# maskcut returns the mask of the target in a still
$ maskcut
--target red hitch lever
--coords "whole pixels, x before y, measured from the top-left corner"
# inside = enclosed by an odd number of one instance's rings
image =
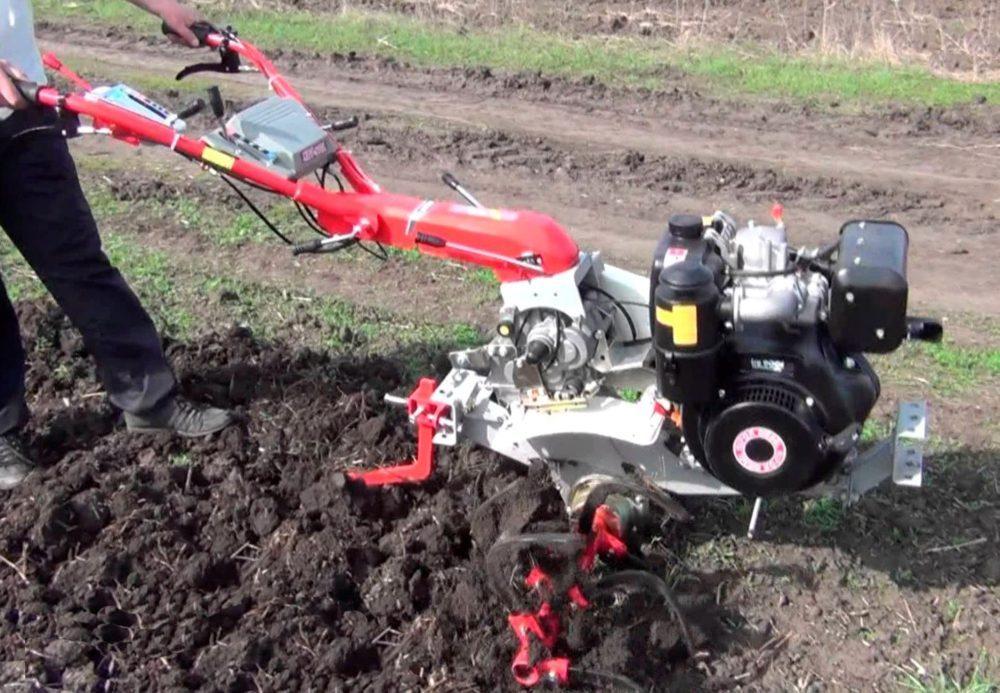
[[[448,412],[449,406],[431,401],[431,397],[438,386],[434,379],[424,378],[419,381],[418,385],[407,399],[408,414],[417,427],[417,454],[415,459],[408,463],[361,472],[349,472],[349,478],[362,481],[368,486],[378,486],[420,482],[426,480],[433,471],[433,439],[438,427],[438,422],[441,416]]]

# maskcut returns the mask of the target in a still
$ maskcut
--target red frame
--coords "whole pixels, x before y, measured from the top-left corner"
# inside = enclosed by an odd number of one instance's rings
[[[580,250],[567,232],[548,215],[526,210],[484,209],[452,202],[434,201],[385,192],[366,174],[348,150],[337,142],[336,157],[340,171],[352,189],[346,192],[332,191],[306,180],[291,181],[255,163],[219,152],[198,140],[175,132],[171,127],[101,100],[86,90],[65,95],[52,87],[40,87],[36,98],[40,104],[93,118],[95,126],[109,129],[114,137],[132,143],[146,142],[162,145],[225,173],[301,203],[314,210],[320,225],[331,237],[360,228],[359,239],[492,268],[500,281],[518,281],[561,273],[577,265]],[[244,40],[212,32],[205,41],[212,48],[224,46],[254,64],[267,79],[271,90],[278,96],[302,102],[302,98],[259,49]]]

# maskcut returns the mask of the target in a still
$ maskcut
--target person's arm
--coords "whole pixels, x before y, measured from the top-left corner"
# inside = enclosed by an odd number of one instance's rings
[[[203,15],[193,8],[181,4],[175,0],[127,0],[133,4],[161,18],[169,28],[175,32],[174,40],[192,47],[198,47],[200,43],[188,27],[200,21],[204,21]]]

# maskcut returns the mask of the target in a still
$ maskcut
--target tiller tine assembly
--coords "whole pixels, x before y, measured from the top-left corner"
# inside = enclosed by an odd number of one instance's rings
[[[434,437],[441,423],[441,418],[448,413],[448,406],[432,400],[432,396],[437,387],[437,381],[425,378],[419,381],[418,385],[405,401],[410,420],[417,428],[417,453],[415,458],[407,463],[360,472],[356,471],[348,473],[349,478],[360,481],[369,487],[421,482],[429,478],[433,470],[434,444]]]
[[[655,508],[668,516],[686,518],[686,513],[679,513],[668,495],[666,502],[656,493],[628,481],[599,484],[591,488],[575,533],[542,533],[501,536],[486,556],[487,573],[494,586],[510,604],[517,599],[515,586],[519,583],[541,603],[536,610],[512,612],[506,617],[518,644],[510,667],[515,680],[525,688],[544,683],[563,686],[586,683],[607,690],[644,690],[633,681],[615,674],[578,669],[572,666],[571,658],[557,652],[566,647],[561,640],[563,609],[586,611],[617,604],[620,595],[642,593],[652,601],[664,604],[678,623],[684,645],[691,654],[695,653],[695,642],[682,610],[665,582],[652,572],[643,568],[645,564],[630,548],[639,545],[639,535],[651,526],[651,509]],[[624,563],[640,567],[594,575],[599,559],[611,566]],[[533,658],[540,648],[552,654],[540,659]],[[527,568],[525,558],[530,568],[520,581],[517,576]]]

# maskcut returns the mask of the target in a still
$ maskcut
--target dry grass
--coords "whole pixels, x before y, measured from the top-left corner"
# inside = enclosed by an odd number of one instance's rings
[[[731,49],[766,49],[796,55],[926,66],[939,73],[979,81],[1000,77],[1000,3],[992,0],[594,0],[585,3],[578,0],[238,0],[202,0],[202,5],[225,5],[266,9],[280,5],[332,12],[376,9],[475,27],[502,27],[517,24],[569,33],[631,34],[665,39],[681,48],[721,45]]]

